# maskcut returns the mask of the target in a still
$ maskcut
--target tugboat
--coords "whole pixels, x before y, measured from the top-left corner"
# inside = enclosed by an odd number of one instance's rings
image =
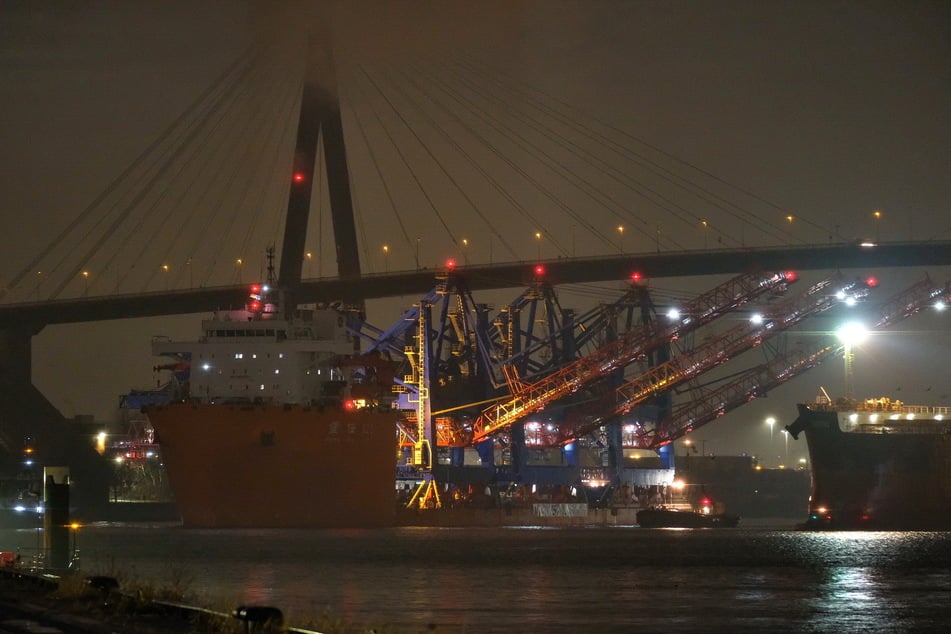
[[[636,519],[638,525],[643,528],[729,528],[736,527],[741,519],[738,515],[714,512],[714,504],[709,497],[703,495],[698,507],[688,510],[658,506],[640,510],[637,514]]]

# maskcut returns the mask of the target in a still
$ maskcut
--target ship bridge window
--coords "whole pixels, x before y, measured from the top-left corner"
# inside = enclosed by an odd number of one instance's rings
[[[266,336],[274,336],[275,332],[273,329],[267,329],[266,331],[265,329]]]

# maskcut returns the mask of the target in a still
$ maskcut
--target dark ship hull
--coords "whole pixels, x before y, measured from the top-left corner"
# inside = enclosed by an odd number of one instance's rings
[[[812,466],[810,512],[804,527],[811,529],[918,530],[951,530],[951,423],[923,410],[919,416],[903,407],[898,414],[886,405],[885,409],[864,408],[854,411],[800,404],[798,420],[786,428],[794,438],[805,432]]]

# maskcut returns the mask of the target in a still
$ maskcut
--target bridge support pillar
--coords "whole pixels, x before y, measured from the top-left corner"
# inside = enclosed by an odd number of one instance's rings
[[[103,510],[108,501],[108,490],[111,468],[95,451],[91,439],[78,436],[55,406],[32,384],[32,337],[43,329],[43,325],[22,325],[0,328],[0,401],[3,405],[0,415],[0,454],[0,458],[19,459],[24,446],[24,438],[31,437],[38,461],[44,465],[62,465],[70,467],[72,472],[78,475],[73,494],[76,503],[85,511],[96,513]]]

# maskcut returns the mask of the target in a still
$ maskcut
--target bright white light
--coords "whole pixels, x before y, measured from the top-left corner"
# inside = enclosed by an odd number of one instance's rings
[[[858,414],[857,413],[853,413],[849,415],[849,421],[853,423],[857,422],[858,418]]]
[[[940,300],[936,302],[934,306],[936,310],[940,312],[944,310],[945,310],[946,306],[945,302]]]
[[[212,366],[208,363],[204,363],[201,368],[205,371],[209,371],[211,367]]]
[[[873,242],[866,241],[860,243],[860,247],[865,248],[873,248],[878,245]]]
[[[939,421],[943,420],[943,415],[941,414],[939,414],[934,417],[935,419],[935,420]]]
[[[841,327],[836,333],[836,336],[844,343],[848,345],[859,344],[863,342],[868,337],[868,332],[864,326],[857,322],[849,322]]]
[[[262,288],[262,291],[266,293],[270,291],[270,287],[268,285],[264,285]]]
[[[850,296],[845,299],[845,304],[850,307],[856,305],[857,301],[854,297]]]
[[[752,322],[755,326],[756,325],[762,324],[763,320],[763,318],[762,314],[756,313],[754,313],[750,318],[751,324]]]
[[[876,413],[877,414],[871,414],[870,417],[870,422],[875,423],[878,421],[879,417],[880,416]]]
[[[836,293],[835,297],[840,301],[845,299],[846,298],[846,294],[844,290],[841,290]]]
[[[674,308],[670,308],[667,313],[667,317],[674,320],[679,318],[680,316],[680,312],[678,309]]]

